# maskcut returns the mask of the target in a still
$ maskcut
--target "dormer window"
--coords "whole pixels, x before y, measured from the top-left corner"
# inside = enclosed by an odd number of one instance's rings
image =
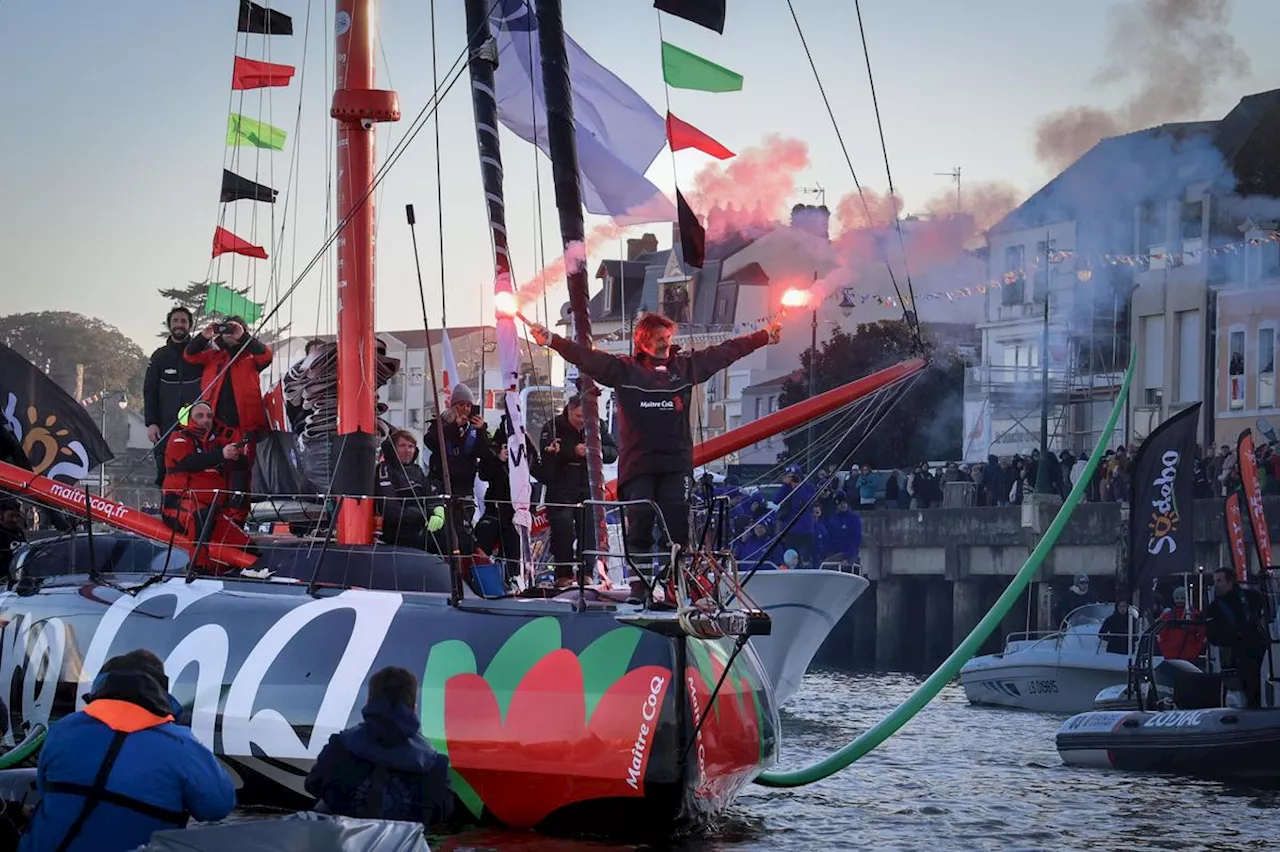
[[[614,293],[615,283],[612,275],[606,274],[604,277],[604,292],[603,303],[604,311],[606,315],[612,314],[614,310]]]

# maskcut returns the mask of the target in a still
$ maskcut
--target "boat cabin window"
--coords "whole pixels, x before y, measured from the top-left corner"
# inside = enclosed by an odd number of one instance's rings
[[[1069,613],[1065,620],[1067,629],[1083,625],[1099,625],[1115,611],[1114,603],[1094,603],[1079,607]]]

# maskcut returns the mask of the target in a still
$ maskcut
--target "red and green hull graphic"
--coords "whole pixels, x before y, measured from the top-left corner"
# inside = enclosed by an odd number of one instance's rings
[[[304,586],[228,579],[166,580],[133,595],[90,581],[88,576],[47,577],[36,591],[0,593],[0,696],[10,711],[10,729],[55,720],[82,707],[81,695],[108,657],[144,646],[162,657],[192,732],[224,760],[237,782],[240,804],[308,807],[302,781],[331,734],[360,721],[368,675],[386,665],[400,666],[420,674],[422,733],[450,758],[459,809],[477,821],[519,828],[600,832],[675,824],[725,807],[737,792],[776,757],[778,723],[767,680],[749,648],[736,657],[713,704],[706,702],[732,653],[732,642],[671,638],[617,622],[610,610],[574,612],[552,601],[486,601],[452,608],[441,595],[350,590],[308,596]],[[115,574],[116,585],[140,584],[147,575]],[[101,536],[99,548],[113,548],[110,537]]]

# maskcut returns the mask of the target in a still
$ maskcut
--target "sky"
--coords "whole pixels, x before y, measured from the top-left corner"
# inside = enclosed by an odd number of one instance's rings
[[[294,17],[294,37],[236,35],[237,0],[115,0],[0,0],[0,102],[11,126],[3,135],[0,313],[64,309],[102,318],[150,349],[169,306],[156,290],[211,278],[251,288],[254,299],[271,303],[298,277],[326,240],[326,184],[331,178],[328,106],[333,0],[273,0],[271,6]],[[954,187],[942,173],[961,165],[965,182],[1005,181],[1028,194],[1053,175],[1035,155],[1035,127],[1042,116],[1076,104],[1116,109],[1134,94],[1131,81],[1099,82],[1097,73],[1111,55],[1110,3],[1027,0],[865,0],[863,13],[894,184],[909,210]],[[377,326],[383,330],[421,327],[421,309],[404,204],[414,203],[429,321],[440,323],[442,267],[449,326],[470,325],[491,317],[492,261],[468,87],[463,81],[442,102],[439,149],[429,122],[390,171],[379,195]],[[811,165],[798,176],[800,186],[822,187],[831,206],[854,186],[784,0],[731,0],[724,36],[663,15],[666,40],[742,73],[745,86],[739,93],[670,92],[671,111],[738,151],[777,133],[807,142]],[[792,0],[862,186],[883,192],[886,178],[852,0]],[[665,111],[657,14],[649,0],[564,0],[566,32],[661,111]],[[378,85],[398,90],[404,119],[379,131],[379,158],[395,145],[433,92],[430,4],[424,0],[380,0]],[[503,131],[507,214],[516,278],[524,282],[561,250],[549,166],[530,145]],[[1248,72],[1214,86],[1199,118],[1220,119],[1244,94],[1280,87],[1280,57],[1272,43],[1280,27],[1280,2],[1235,0],[1227,30],[1250,61]],[[280,204],[230,204],[224,223],[242,237],[272,246],[273,262],[209,257],[223,166],[281,190]],[[298,335],[331,330],[335,310],[330,261],[318,263],[279,310]],[[292,86],[231,96],[230,76],[235,53],[299,67]],[[282,153],[224,146],[228,111],[263,118],[290,134]],[[461,2],[438,3],[436,52],[442,79],[465,45]],[[698,151],[675,154],[674,175],[684,186],[712,160]],[[649,170],[650,179],[669,192],[673,184],[672,156],[664,150]],[[443,179],[444,216],[437,212],[437,154]],[[565,295],[562,284],[547,295],[553,317]],[[612,244],[590,259],[590,268],[621,250]],[[670,243],[669,225],[654,225],[663,246]],[[535,168],[541,181],[542,206],[536,204]]]

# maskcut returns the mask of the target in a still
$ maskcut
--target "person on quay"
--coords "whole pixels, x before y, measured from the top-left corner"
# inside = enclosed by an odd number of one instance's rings
[[[156,485],[162,485],[166,471],[164,459],[168,437],[177,427],[179,410],[199,399],[202,388],[202,367],[187,360],[184,355],[193,327],[193,314],[184,306],[176,306],[167,313],[166,323],[169,333],[164,344],[155,350],[150,357],[144,379],[144,414],[148,440],[152,443],[157,469]]]
[[[154,831],[185,827],[191,817],[204,823],[224,819],[235,807],[235,788],[229,776],[212,752],[187,729],[174,722],[182,708],[168,691],[170,683],[161,660],[150,651],[139,649],[107,660],[85,697],[85,708],[51,724],[39,755],[36,782],[40,800],[18,848],[20,852],[126,852],[148,844]]]
[[[706,349],[684,353],[673,342],[678,324],[660,314],[646,313],[636,322],[633,334],[633,356],[617,356],[575,343],[536,323],[529,327],[538,345],[549,346],[595,381],[614,389],[619,433],[618,479],[621,498],[625,501],[643,501],[627,507],[628,547],[633,555],[653,552],[655,515],[652,502],[661,510],[671,544],[687,548],[689,539],[689,494],[693,468],[693,442],[690,419],[693,388],[757,349],[780,340],[781,326],[777,321],[761,331],[735,338]]]

